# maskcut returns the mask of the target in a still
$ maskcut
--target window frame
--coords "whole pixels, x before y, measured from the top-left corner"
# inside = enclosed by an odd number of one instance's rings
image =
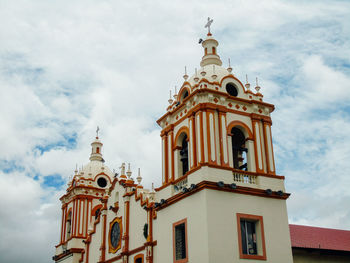
[[[237,213],[236,217],[237,219],[237,227],[238,237],[239,251],[240,259],[251,259],[262,260],[266,260],[266,248],[265,243],[264,230],[263,217],[261,216],[249,214]],[[252,221],[250,222],[255,222],[255,226],[259,226],[260,227],[255,227],[255,231],[257,236],[257,253],[259,254],[255,255],[243,254],[242,236],[241,229],[241,220]],[[258,242],[262,242],[259,246]],[[258,248],[261,247],[261,249]]]
[[[137,258],[138,259],[142,259],[142,263],[144,262],[144,254],[140,253],[142,254],[137,254],[134,258],[134,263],[136,263]]]
[[[184,87],[181,89],[180,90],[178,94],[178,102],[183,103],[184,100],[189,97],[191,93],[190,94],[190,89],[186,87]],[[187,92],[187,96],[186,94]]]
[[[122,242],[123,230],[122,217],[115,217],[110,223],[109,230],[108,241],[109,247],[108,252],[111,253],[115,254],[120,248],[121,250]],[[120,233],[119,234],[119,241],[116,247],[113,246],[111,240],[112,229],[114,224],[119,224]]]
[[[185,218],[181,220],[174,223],[173,224],[172,229],[173,227],[173,262],[176,263],[183,263],[188,262],[188,246],[187,229],[187,218]],[[180,225],[183,224],[185,225],[185,243],[186,253],[186,257],[182,259],[176,260],[176,255],[175,238],[175,230],[176,226]]]

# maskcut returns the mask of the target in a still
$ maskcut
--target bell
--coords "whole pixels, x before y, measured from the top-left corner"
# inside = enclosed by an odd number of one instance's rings
[[[188,151],[186,150],[181,150],[180,152],[181,158],[179,159],[183,162],[188,160]]]
[[[239,147],[239,151],[242,152],[246,152],[247,154],[248,150],[248,149],[244,147]]]
[[[239,170],[243,170],[243,168],[246,172],[247,170],[247,163],[244,164],[240,166],[239,165]]]

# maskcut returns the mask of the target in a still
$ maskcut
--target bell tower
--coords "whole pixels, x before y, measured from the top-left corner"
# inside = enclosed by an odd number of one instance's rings
[[[78,262],[83,255],[86,241],[89,235],[94,229],[100,214],[105,212],[105,198],[108,194],[108,190],[111,185],[114,176],[108,167],[104,165],[104,160],[102,156],[102,147],[103,145],[98,136],[98,128],[96,137],[91,144],[91,149],[90,162],[78,170],[78,168],[75,170],[73,178],[69,181],[67,191],[60,199],[62,206],[62,212],[60,242],[56,247],[56,252],[53,259],[57,262],[63,261],[70,257],[73,257],[73,262]]]
[[[231,66],[224,68],[217,52],[218,41],[212,37],[211,33],[208,33],[207,38],[201,42],[204,54],[200,63],[201,67],[190,79],[186,73],[183,84],[178,94],[169,100],[170,104],[167,109],[167,113],[158,120],[158,124],[163,128],[161,133],[162,141],[163,171],[163,186],[173,182],[187,174],[191,174],[204,167],[216,169],[236,171],[245,175],[261,174],[271,177],[275,176],[275,169],[271,130],[272,121],[270,115],[274,109],[274,105],[264,102],[258,84],[253,92],[248,81],[245,85],[233,74]]]
[[[185,71],[183,83],[178,93],[170,98],[166,113],[156,121],[161,126],[162,154],[162,185],[156,189],[158,199],[163,200],[157,207],[157,220],[166,226],[172,224],[174,233],[178,232],[192,237],[185,241],[192,250],[185,254],[186,248],[176,244],[177,236],[173,234],[175,257],[181,259],[199,262],[242,262],[246,259],[291,263],[292,259],[286,204],[286,200],[290,194],[286,193],[284,185],[284,176],[276,175],[271,130],[271,115],[275,106],[264,101],[258,82],[252,90],[248,79],[244,85],[235,75],[229,61],[228,67],[223,67],[218,49],[219,44],[210,31],[211,21],[208,17],[208,33],[204,40],[200,39],[203,50],[203,55],[199,67],[190,78]],[[164,255],[171,253],[163,244],[168,242],[158,235],[158,251],[164,251]],[[165,236],[168,230],[165,226],[158,232]],[[160,255],[159,262],[167,262],[165,256]],[[204,246],[207,253],[203,255],[196,251],[203,251]],[[201,240],[201,248],[195,240]],[[173,221],[169,220],[171,214]]]

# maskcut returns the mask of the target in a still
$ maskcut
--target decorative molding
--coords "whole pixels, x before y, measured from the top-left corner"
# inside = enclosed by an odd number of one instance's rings
[[[109,233],[108,238],[109,248],[108,252],[111,253],[116,253],[121,247],[122,236],[123,230],[122,221],[122,217],[115,217],[110,223],[109,229]],[[112,228],[115,223],[119,224],[120,231],[120,235],[118,244],[115,248],[111,243],[111,236]]]

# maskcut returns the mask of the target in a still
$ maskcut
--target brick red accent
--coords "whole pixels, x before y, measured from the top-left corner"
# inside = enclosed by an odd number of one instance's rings
[[[306,226],[289,224],[292,247],[295,248],[308,248],[321,249],[343,251],[350,251],[350,231],[346,230],[342,230],[325,228]]]

